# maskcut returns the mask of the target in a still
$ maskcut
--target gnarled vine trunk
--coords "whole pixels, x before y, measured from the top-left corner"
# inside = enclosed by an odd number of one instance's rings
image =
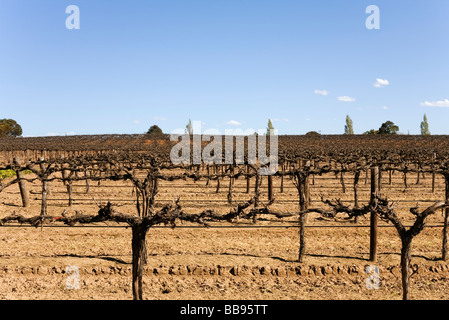
[[[142,300],[143,298],[142,290],[143,284],[143,271],[146,261],[146,246],[145,242],[148,229],[149,228],[145,225],[141,223],[132,226],[132,284],[133,300]]]
[[[401,262],[402,283],[403,295],[403,300],[409,300],[410,278],[410,274],[411,252],[411,243],[412,238],[408,237],[404,237],[403,239],[402,237]]]

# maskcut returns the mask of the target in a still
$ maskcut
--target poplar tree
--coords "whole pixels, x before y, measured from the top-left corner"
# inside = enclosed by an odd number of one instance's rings
[[[268,119],[267,134],[268,135],[273,135],[274,133],[274,128],[272,124],[271,119]]]
[[[344,134],[354,134],[353,127],[353,122],[351,118],[350,118],[348,114],[346,117],[345,131]]]
[[[187,125],[186,126],[186,134],[193,135],[193,129],[191,119],[189,119],[189,121]]]
[[[422,121],[420,126],[421,130],[421,135],[430,135],[429,127],[427,119],[426,114],[424,114],[423,121]]]

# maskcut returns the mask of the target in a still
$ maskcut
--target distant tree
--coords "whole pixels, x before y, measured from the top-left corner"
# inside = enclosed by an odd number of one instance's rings
[[[387,122],[383,123],[379,129],[380,130],[376,130],[372,129],[363,133],[364,134],[397,134],[398,130],[399,132],[399,127],[394,124],[394,123],[390,121],[385,121]]]
[[[430,135],[429,127],[427,119],[426,114],[424,114],[423,121],[422,121],[420,126],[421,130],[421,135]]]
[[[345,131],[344,134],[348,134],[353,135],[354,133],[353,128],[353,124],[352,120],[349,116],[348,114],[346,117]]]
[[[22,135],[22,129],[21,127],[15,120],[11,119],[1,119],[0,122],[0,137],[8,137],[6,136],[13,137],[17,137]]]
[[[271,119],[268,119],[267,134],[268,135],[273,135],[274,133],[274,126],[272,124]]]
[[[363,134],[367,135],[365,134],[378,134],[378,131],[373,129],[370,130],[363,133]]]
[[[394,124],[394,123],[390,121],[386,121],[386,122],[382,124],[378,131],[378,134],[397,134],[398,130],[399,132],[399,127]]]
[[[191,120],[189,118],[189,121],[187,125],[186,126],[186,134],[193,135],[193,128]]]
[[[319,133],[315,131],[309,131],[311,132],[307,132],[306,135],[307,136],[320,136],[320,133]]]
[[[152,125],[154,126],[151,126],[147,132],[147,134],[155,136],[158,135],[162,135],[163,133],[162,129],[156,125]]]

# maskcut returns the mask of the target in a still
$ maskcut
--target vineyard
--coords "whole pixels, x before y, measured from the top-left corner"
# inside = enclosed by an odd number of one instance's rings
[[[0,170],[5,173],[0,179],[0,298],[5,299],[129,299],[367,299],[447,299],[449,194],[449,136],[279,136],[277,172],[272,175],[260,175],[261,164],[254,164],[247,158],[235,163],[172,164],[169,153],[176,143],[167,137],[151,138],[145,135],[103,135],[36,138],[0,138]],[[72,276],[67,266],[77,267],[80,286],[75,290],[67,287],[66,280]]]

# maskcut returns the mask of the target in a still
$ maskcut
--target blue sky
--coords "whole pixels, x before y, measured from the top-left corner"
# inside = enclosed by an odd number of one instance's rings
[[[203,122],[202,129],[260,129],[266,127],[267,119],[271,118],[279,134],[303,134],[312,130],[327,134],[343,134],[346,114],[353,118],[355,134],[377,128],[387,120],[394,121],[403,133],[419,134],[419,125],[426,112],[432,134],[449,134],[449,1],[445,0],[387,0],[225,0],[69,0],[0,0],[0,118],[13,118],[23,126],[24,136],[79,134],[142,133],[155,123],[168,133],[178,128],[184,128],[189,119]],[[374,4],[380,8],[380,30],[370,30],[365,27],[366,7]],[[80,30],[66,29],[66,8],[76,4],[80,10]]]

